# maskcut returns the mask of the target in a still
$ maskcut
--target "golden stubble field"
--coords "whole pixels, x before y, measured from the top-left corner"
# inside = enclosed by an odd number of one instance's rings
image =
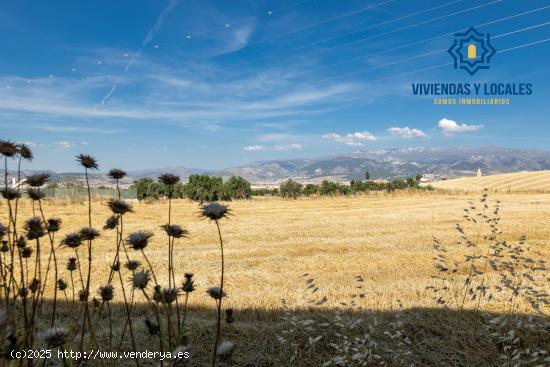
[[[305,307],[303,273],[314,275],[322,294],[328,297],[327,307],[335,306],[354,292],[353,276],[363,274],[366,292],[365,307],[376,310],[393,310],[400,302],[403,307],[434,307],[434,301],[425,288],[433,272],[432,236],[436,236],[460,255],[463,248],[452,248],[458,236],[454,225],[464,222],[462,215],[470,200],[477,200],[479,195],[450,195],[442,193],[405,193],[392,195],[385,194],[350,197],[308,198],[293,200],[263,198],[229,203],[232,217],[221,222],[226,254],[226,306],[239,310],[272,311],[281,307],[281,299],[286,299],[290,307]],[[199,204],[184,200],[175,200],[173,204],[172,222],[190,230],[189,238],[176,240],[176,273],[182,281],[184,272],[194,272],[197,288],[190,298],[190,305],[213,308],[214,304],[204,291],[219,282],[219,247],[215,225],[199,217]],[[550,194],[494,194],[489,201],[500,200],[502,238],[512,241],[524,234],[534,257],[550,261]],[[162,283],[166,280],[167,244],[165,235],[159,227],[167,221],[167,202],[133,202],[134,213],[125,215],[124,234],[141,229],[154,232],[155,236],[146,251]],[[52,201],[44,204],[45,215],[59,217],[64,221],[58,237],[87,225],[87,204]],[[106,283],[115,248],[114,232],[102,231],[102,236],[94,242],[93,290]],[[110,213],[104,202],[95,202],[93,206],[93,226],[100,229]],[[67,249],[57,249],[62,266],[61,277],[68,281],[68,273],[65,269],[66,258],[75,255]],[[31,204],[24,201],[20,204],[20,220],[32,214]],[[143,261],[140,253],[130,252],[131,258]],[[255,312],[244,312],[258,318]]]
[[[446,190],[455,190],[473,192],[479,192],[485,188],[493,192],[532,192],[546,193],[550,192],[550,170],[544,171],[530,171],[500,174],[485,176],[479,178],[475,177],[464,177],[430,183],[433,187]]]

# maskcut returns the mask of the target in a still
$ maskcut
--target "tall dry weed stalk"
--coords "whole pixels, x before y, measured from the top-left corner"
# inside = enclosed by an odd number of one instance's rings
[[[469,225],[455,225],[460,240],[451,245],[446,245],[434,237],[433,244],[436,254],[433,259],[436,272],[432,277],[434,283],[426,287],[434,296],[436,303],[446,308],[462,311],[466,309],[478,312],[483,318],[487,332],[486,337],[501,345],[501,358],[505,366],[535,365],[550,362],[548,355],[550,350],[541,348],[530,338],[539,330],[549,330],[550,323],[546,319],[550,305],[548,270],[544,260],[534,258],[525,236],[521,235],[516,241],[504,240],[504,235],[499,226],[501,220],[500,213],[501,201],[490,202],[486,189],[477,202],[471,201],[464,211],[463,217]],[[466,254],[462,259],[455,254],[456,249],[466,249]],[[488,312],[495,309],[505,311],[500,315],[494,315]],[[533,312],[534,316],[527,319],[522,315],[527,312]]]
[[[109,275],[103,285],[95,284],[93,272],[97,262],[93,249],[100,232],[93,227],[92,203],[90,171],[99,169],[97,161],[90,155],[79,155],[76,160],[83,167],[87,196],[87,226],[77,231],[66,232],[59,238],[55,238],[62,226],[60,218],[47,218],[43,203],[46,199],[43,188],[51,178],[46,174],[36,174],[21,178],[21,162],[32,160],[33,156],[28,147],[0,139],[0,153],[4,161],[4,184],[0,192],[7,205],[7,226],[0,222],[0,328],[3,338],[1,343],[0,366],[9,359],[12,352],[47,346],[53,349],[87,351],[91,347],[98,350],[122,351],[129,340],[125,335],[128,329],[132,351],[139,353],[136,327],[144,327],[151,338],[156,338],[161,352],[169,351],[191,353],[189,345],[192,334],[186,325],[190,295],[195,289],[193,273],[181,273],[181,263],[176,266],[176,240],[187,237],[188,231],[172,221],[172,197],[175,184],[179,181],[179,177],[167,174],[160,178],[168,189],[168,224],[161,226],[168,238],[168,259],[167,284],[161,285],[162,267],[153,267],[146,250],[153,238],[151,232],[139,230],[126,235],[124,231],[125,220],[134,208],[120,197],[120,182],[127,174],[121,169],[111,169],[108,174],[116,185],[116,197],[105,201],[112,214],[105,222],[102,230],[114,232],[114,256],[109,265]],[[227,215],[227,208],[219,203],[203,207],[202,215],[215,221],[218,231],[222,261],[217,306],[215,358],[226,361],[232,354],[234,343],[227,341],[219,343],[224,273],[223,241],[218,221]],[[33,215],[18,226],[18,208],[24,192],[31,201]],[[10,188],[8,162],[12,159],[17,159],[19,185]],[[161,365],[167,363],[172,366],[188,366],[190,358],[177,357],[160,360]],[[113,308],[117,297],[122,297],[124,318],[115,317]],[[142,299],[148,307],[148,312],[138,316],[134,310],[136,303]],[[63,356],[59,363],[65,366],[83,363]],[[59,266],[59,251],[67,261],[63,271]],[[143,262],[133,259],[130,250],[141,255]],[[144,323],[139,326],[135,323],[137,317],[145,317]],[[66,325],[58,325],[62,320],[77,320]],[[134,364],[140,366],[139,355],[134,355]],[[97,298],[90,299],[95,285]],[[106,335],[97,335],[96,330],[107,331]],[[61,302],[58,294],[64,294],[65,302]],[[51,294],[51,307],[45,307]],[[22,366],[23,359],[12,362]],[[179,298],[185,296],[181,309]],[[119,287],[112,283],[118,277]],[[108,362],[99,361],[100,366]],[[43,366],[49,363],[46,359]]]

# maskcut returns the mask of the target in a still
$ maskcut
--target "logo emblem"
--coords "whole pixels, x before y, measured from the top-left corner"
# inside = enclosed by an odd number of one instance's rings
[[[491,58],[496,52],[495,48],[491,45],[489,33],[485,34],[479,32],[472,27],[470,27],[466,32],[460,33],[455,33],[455,37],[454,44],[447,50],[454,60],[454,69],[465,69],[470,75],[474,75],[479,69],[489,69],[489,65]]]

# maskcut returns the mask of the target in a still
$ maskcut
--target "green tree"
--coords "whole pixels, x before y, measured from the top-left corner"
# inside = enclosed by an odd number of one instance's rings
[[[400,189],[404,189],[407,187],[407,183],[404,180],[400,179],[395,179],[387,183],[386,187],[389,192],[394,191]]]
[[[415,178],[416,181],[419,182],[421,181],[422,177],[423,176],[419,173],[418,172]]]
[[[185,196],[191,200],[203,202],[219,200],[222,198],[223,182],[221,177],[194,174],[189,177],[188,183],[184,185],[183,191]]]
[[[307,184],[303,189],[303,194],[307,196],[318,194],[319,190],[319,186],[314,184]]]
[[[245,179],[240,176],[232,176],[223,183],[223,200],[244,199],[249,199],[252,194],[250,183]]]
[[[340,183],[323,180],[319,188],[319,194],[322,195],[328,196],[343,195],[349,193],[350,191],[349,187],[346,186]]]
[[[282,197],[289,198],[293,198],[295,199],[302,194],[302,185],[299,183],[291,179],[289,179],[280,184],[279,191],[279,192]]]
[[[414,180],[416,179],[411,178],[407,178],[406,183],[409,188],[414,188],[418,186],[418,181]]]
[[[353,180],[350,183],[349,189],[352,194],[360,193],[369,190],[370,184],[370,182],[366,182]]]
[[[134,181],[130,187],[131,189],[135,189],[136,191],[137,196],[138,200],[142,200],[148,198],[149,188],[150,185],[154,183],[154,181],[150,178],[141,178],[139,179]]]
[[[369,171],[365,171],[365,180],[368,180],[366,181],[370,180],[370,176]]]

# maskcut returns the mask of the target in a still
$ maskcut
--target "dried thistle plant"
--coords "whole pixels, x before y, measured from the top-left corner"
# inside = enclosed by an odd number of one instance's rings
[[[229,210],[226,206],[216,202],[209,202],[211,203],[204,204],[201,209],[201,215],[206,218],[212,221],[216,224],[219,239],[221,259],[220,287],[211,287],[208,292],[212,298],[216,301],[217,307],[217,319],[215,339],[212,361],[212,366],[215,367],[217,359],[217,355],[218,345],[220,337],[221,327],[222,301],[225,295],[223,287],[224,285],[224,246],[219,223],[220,220],[227,217],[229,213]]]

